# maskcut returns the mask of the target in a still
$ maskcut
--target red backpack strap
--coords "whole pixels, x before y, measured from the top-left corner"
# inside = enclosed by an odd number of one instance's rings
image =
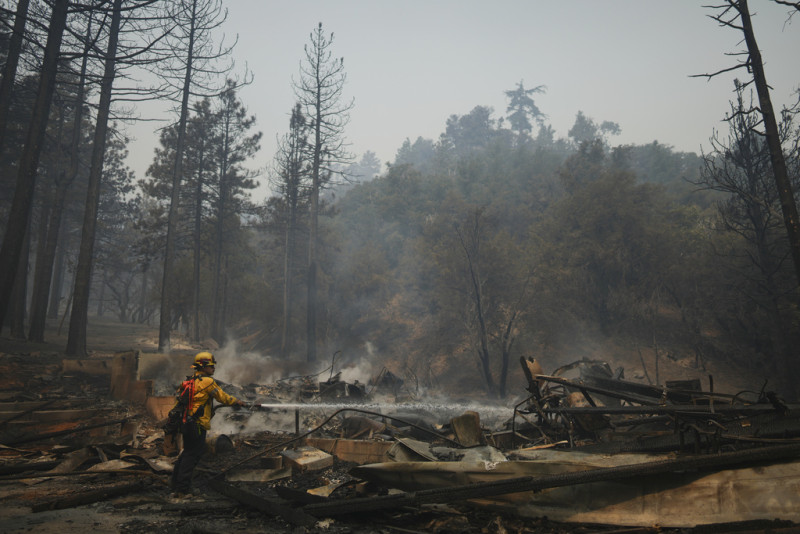
[[[193,403],[193,399],[195,391],[195,378],[191,377],[182,383],[181,390],[181,399],[185,402],[182,417],[182,421],[185,423],[190,414]]]

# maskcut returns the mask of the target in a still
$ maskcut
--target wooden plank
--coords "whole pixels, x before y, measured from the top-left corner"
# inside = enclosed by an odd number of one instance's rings
[[[129,351],[115,354],[112,364],[110,384],[110,394],[113,399],[120,400],[128,400],[128,396],[131,388],[131,382],[136,380],[137,376],[137,367],[138,351]]]
[[[307,445],[323,450],[335,456],[343,461],[352,462],[359,464],[378,463],[386,461],[386,453],[392,446],[393,442],[339,439],[306,437],[303,442]]]
[[[4,419],[6,412],[28,412],[38,410],[47,407],[61,407],[69,402],[65,401],[57,401],[31,401],[9,402],[0,402],[0,414],[1,412]]]
[[[18,424],[22,423],[26,426],[51,423],[70,422],[83,422],[95,418],[106,418],[114,413],[113,409],[101,408],[96,409],[70,410],[47,410],[22,412],[6,412],[2,415],[15,418],[10,424]]]
[[[176,400],[175,396],[148,396],[145,403],[145,407],[148,414],[158,421],[166,419],[169,412],[176,404]]]
[[[468,447],[485,444],[486,442],[480,424],[479,413],[472,411],[468,411],[461,415],[451,419],[451,426],[455,434],[457,439],[463,446]]]
[[[137,380],[129,382],[128,393],[126,399],[130,401],[141,405],[145,405],[148,398],[152,392],[153,389],[152,384],[152,380]]]
[[[308,446],[302,446],[292,450],[285,450],[280,453],[288,464],[296,471],[311,471],[324,469],[333,465],[333,456],[322,450]]]

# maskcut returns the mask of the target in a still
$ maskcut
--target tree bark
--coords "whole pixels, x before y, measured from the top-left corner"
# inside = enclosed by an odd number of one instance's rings
[[[297,232],[300,186],[303,180],[304,156],[306,123],[302,113],[301,104],[297,103],[291,114],[289,133],[286,137],[281,152],[282,156],[281,169],[283,180],[281,187],[284,201],[285,241],[283,269],[282,322],[280,344],[280,354],[283,359],[288,359],[292,352],[294,344],[292,340],[292,319],[295,296],[295,285],[294,278],[297,243]]]
[[[221,323],[223,326],[227,324],[228,304],[229,286],[228,288],[229,279],[228,275],[229,269],[229,254],[225,253],[224,258],[223,269],[221,274],[222,278],[222,291],[221,300],[222,304],[221,309]]]
[[[122,0],[114,0],[112,17],[99,101],[87,191],[87,195],[75,282],[66,353],[72,356],[86,356],[86,332],[88,324],[88,309],[94,246],[100,195],[100,185],[103,168],[113,85],[116,72],[116,56],[120,25]]]
[[[199,323],[200,311],[200,271],[201,233],[202,211],[203,172],[205,149],[204,139],[200,138],[200,150],[196,182],[195,199],[194,238],[193,279],[193,340],[198,343],[200,339],[200,327]]]
[[[297,207],[295,202],[289,202],[289,211],[285,236],[284,266],[283,303],[283,321],[281,335],[281,342],[280,351],[282,358],[287,359],[291,352],[292,348],[290,338],[293,301],[293,285],[294,281],[293,276],[293,261],[295,246],[296,234],[295,230],[297,217],[296,213]]]
[[[229,134],[228,125],[226,124],[223,138],[222,159],[220,163],[220,174],[217,213],[213,293],[213,327],[212,332],[215,340],[222,343],[224,335],[224,322],[223,315],[224,301],[223,296],[224,292],[222,288],[223,284],[224,234],[224,225],[226,214],[226,205],[228,198],[228,184],[227,180],[229,148]]]
[[[740,0],[739,7],[743,31],[750,58],[748,63],[752,71],[759,100],[760,109],[764,122],[765,133],[780,199],[783,216],[788,235],[798,285],[800,285],[800,224],[798,220],[798,213],[781,145],[778,127],[769,92],[769,86],[766,79],[762,58],[756,41],[748,7],[747,0]]]
[[[175,161],[173,170],[171,199],[168,220],[163,273],[161,289],[162,293],[160,310],[158,351],[167,354],[171,349],[170,331],[172,322],[172,283],[175,255],[175,244],[180,197],[180,186],[183,170],[183,155],[185,142],[189,100],[193,70],[193,55],[196,27],[196,12],[197,4],[195,0],[192,5],[188,51],[186,62],[186,69],[182,91],[182,98],[176,145]]]
[[[9,42],[9,46],[6,63],[3,69],[2,83],[0,81],[0,151],[2,151],[4,145],[8,116],[10,109],[13,91],[26,22],[29,3],[29,0],[19,0],[17,6],[11,38]]]
[[[60,230],[67,187],[59,183],[56,190],[56,195],[48,223],[48,228],[41,256],[37,255],[34,273],[34,281],[31,299],[30,322],[28,338],[31,341],[44,342],[44,334],[46,322],[47,310],[53,273],[58,237]]]
[[[57,63],[68,12],[69,0],[56,0],[51,14],[39,85],[25,144],[20,160],[16,186],[0,254],[0,325],[4,324],[6,314],[19,264],[20,256],[30,216],[41,149],[44,140],[57,73]]]
[[[51,190],[45,200],[42,201],[39,210],[39,222],[37,226],[36,247],[35,257],[36,261],[33,271],[33,289],[31,297],[29,318],[32,326],[34,313],[37,302],[37,281],[37,275],[39,274],[40,264],[46,253],[48,229],[52,221],[55,201],[54,195],[57,191]],[[56,137],[61,138],[61,125],[60,122],[57,131]],[[58,173],[58,169],[51,169],[48,174],[50,175]],[[28,261],[30,261],[30,242],[27,247],[28,249]],[[63,118],[63,114],[60,114],[59,123]],[[27,280],[22,281],[27,287]],[[25,321],[19,321],[21,325]],[[24,314],[24,307],[22,311]]]
[[[512,312],[502,336],[501,345],[502,358],[501,363],[501,369],[499,377],[499,394],[500,398],[504,398],[507,392],[507,380],[511,351],[514,343],[513,326],[517,316],[517,312]]]
[[[480,254],[481,210],[476,211],[467,237],[457,228],[457,232],[466,261],[469,274],[472,297],[475,307],[478,324],[478,335],[479,347],[477,351],[482,373],[484,377],[489,395],[497,396],[497,388],[495,384],[491,368],[491,357],[488,340],[488,331],[484,308],[482,284],[479,268]]]
[[[104,306],[106,286],[107,286],[107,274],[104,269],[102,272],[102,277],[101,281],[99,285],[99,292],[97,296],[97,304],[96,315],[99,317],[103,317],[105,308]]]
[[[63,214],[67,191],[74,181],[79,171],[79,154],[83,117],[85,86],[89,48],[88,44],[91,40],[91,19],[85,37],[87,43],[82,60],[80,76],[75,98],[72,136],[70,144],[70,163],[65,175],[56,180],[56,190],[43,249],[41,255],[37,254],[34,276],[34,282],[31,300],[30,325],[28,339],[33,341],[43,342],[46,323],[47,306],[53,275],[53,267]]]
[[[62,298],[65,260],[69,237],[65,235],[65,242],[61,242],[59,246],[57,245],[53,280],[49,298],[48,311],[48,318],[57,319],[60,311],[60,303]],[[55,235],[57,242],[59,241],[59,236]],[[64,233],[60,228],[59,232]]]
[[[149,261],[143,265],[141,278],[142,277],[140,297],[140,311],[138,321],[140,324],[144,324],[147,319],[149,324],[149,315],[147,312],[147,301],[148,281]]]
[[[333,39],[333,33],[328,40],[324,36],[321,22],[311,36],[311,45],[305,47],[308,67],[301,67],[301,81],[294,86],[300,103],[307,111],[314,137],[311,147],[311,175],[307,289],[307,321],[306,328],[307,350],[307,362],[312,363],[317,360],[317,344],[318,288],[319,260],[318,256],[319,230],[320,189],[330,177],[330,167],[323,169],[323,164],[342,163],[349,158],[341,146],[340,136],[347,121],[347,113],[352,105],[340,105],[341,91],[346,77],[343,71],[343,59],[331,61],[331,53],[329,49]]]
[[[24,242],[20,256],[17,274],[12,295],[11,310],[11,338],[24,339],[24,325],[27,294],[27,274],[28,274],[31,238],[30,233],[30,220],[29,225],[25,235]]]
[[[781,144],[777,121],[772,105],[762,59],[756,40],[750,16],[747,0],[740,0],[739,7],[743,31],[749,54],[749,65],[753,75],[759,100],[760,111],[764,121],[765,134],[781,205],[783,217],[787,232],[797,281],[796,287],[800,288],[800,224],[798,220],[798,213]],[[796,397],[800,391],[797,378],[800,374],[800,362],[797,358],[786,355],[782,366],[787,370],[783,380],[786,386],[793,389],[793,393]]]
[[[307,283],[307,323],[306,327],[307,347],[307,362],[312,363],[317,360],[317,327],[316,323],[317,313],[317,250],[320,178],[321,156],[321,110],[320,95],[317,91],[317,115],[314,122],[315,126],[315,142],[313,156],[311,200]]]

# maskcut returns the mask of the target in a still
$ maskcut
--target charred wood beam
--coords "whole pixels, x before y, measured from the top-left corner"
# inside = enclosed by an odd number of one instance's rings
[[[46,401],[34,407],[29,408],[10,417],[0,422],[0,428],[4,427],[8,423],[26,416],[35,412],[54,403],[56,400],[49,400],[51,401]]]
[[[622,442],[600,443],[578,447],[579,451],[611,454],[624,452],[631,453],[643,452],[652,453],[683,450],[690,445],[695,449],[718,450],[721,445],[740,442],[763,443],[787,443],[800,439],[800,420],[796,417],[785,417],[773,411],[739,420],[722,421],[722,425],[711,419],[705,421],[708,425],[708,430],[697,426],[700,422],[693,416],[692,421],[686,421],[682,414],[675,419],[676,433],[669,435],[642,436]],[[691,443],[686,438],[687,434],[691,436]]]
[[[380,510],[393,509],[424,504],[418,500],[418,496],[423,492],[415,493],[399,493],[373,497],[358,498],[343,500],[333,500],[323,503],[310,504],[303,507],[303,510],[318,517],[324,517],[356,513],[372,512]]]
[[[632,427],[657,423],[669,423],[674,421],[674,417],[669,415],[653,415],[655,416],[636,417],[638,418],[619,420],[614,422],[615,428]]]
[[[694,403],[702,401],[707,402],[712,397],[721,402],[731,401],[738,397],[734,395],[724,395],[713,393],[696,392],[694,397],[666,388],[661,388],[614,379],[602,379],[603,384],[607,384],[609,388],[590,384],[582,380],[571,380],[553,376],[543,375],[536,375],[537,379],[558,384],[578,390],[584,390],[643,405],[661,405],[663,400],[674,402],[690,402]],[[601,380],[593,377],[591,382],[600,382]]]
[[[628,392],[622,392],[615,390],[603,388],[596,386],[589,385],[580,380],[571,380],[558,377],[543,375],[537,375],[536,378],[547,382],[554,383],[578,390],[581,389],[592,392],[627,401],[645,405],[659,405],[659,400],[649,396],[640,395]]]
[[[749,415],[776,412],[776,408],[770,404],[755,404],[751,405],[722,406],[692,405],[642,406],[610,406],[588,407],[567,407],[545,408],[540,409],[546,414],[563,415],[595,414],[614,415],[687,415],[707,416],[712,415]],[[800,411],[800,405],[789,405],[790,410]]]
[[[125,495],[143,489],[148,483],[145,481],[137,481],[135,482],[127,483],[109,486],[68,496],[63,496],[35,504],[31,508],[32,512],[38,512],[76,507],[97,502],[115,497],[119,495]]]
[[[591,376],[584,379],[587,383],[598,387],[637,394],[656,399],[664,397],[669,401],[677,403],[692,403],[703,402],[707,403],[711,401],[724,402],[739,397],[735,395],[678,388],[666,386],[657,386],[644,384],[618,379],[614,379],[597,376]]]
[[[12,446],[37,441],[73,434],[88,430],[110,426],[123,424],[129,420],[126,418],[117,420],[100,423],[92,425],[88,425],[66,430],[47,433],[18,439],[5,443],[5,445]]]
[[[310,515],[304,510],[286,505],[282,503],[269,500],[217,479],[211,479],[209,483],[212,489],[223,495],[241,503],[242,504],[260,511],[268,515],[280,517],[285,520],[294,525],[301,526],[313,526],[317,522],[316,518]]]
[[[800,457],[800,443],[781,446],[769,447],[711,455],[704,455],[621,466],[550,475],[517,477],[503,480],[440,488],[369,498],[361,498],[306,505],[303,510],[318,517],[324,517],[364,511],[369,511],[427,504],[454,502],[491,496],[530,491],[538,491],[549,488],[662,474],[686,470],[715,471],[737,466],[769,461],[780,461]]]
[[[722,433],[733,435],[740,437],[746,437],[750,436],[754,437],[774,439],[787,439],[800,437],[800,413],[796,412],[790,416],[783,416],[778,413],[767,413],[758,415],[744,420],[727,422],[721,429]]]
[[[24,473],[30,471],[45,471],[56,467],[61,462],[53,460],[54,461],[26,462],[21,464],[0,466],[0,476],[12,475],[20,473]]]
[[[67,477],[90,475],[114,474],[117,475],[132,475],[148,477],[166,483],[165,476],[160,474],[149,471],[122,469],[110,469],[108,470],[76,471],[61,473],[55,473],[51,472],[31,474],[24,474],[0,477],[0,482],[14,480],[18,480],[38,478]]]
[[[20,426],[24,425],[28,426],[33,425],[44,424],[67,423],[79,421],[85,422],[105,420],[109,419],[113,414],[115,410],[103,407],[99,408],[95,407],[90,409],[70,409],[36,410],[28,412],[24,414],[16,413],[9,419],[9,423],[18,422],[15,424]]]
[[[589,393],[589,391],[584,387],[580,387],[579,389],[581,393],[586,400],[591,406],[592,407],[597,407],[597,405]]]

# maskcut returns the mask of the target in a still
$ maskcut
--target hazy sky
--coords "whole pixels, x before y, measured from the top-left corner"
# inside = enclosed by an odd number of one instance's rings
[[[725,55],[742,49],[741,34],[707,17],[716,11],[701,6],[712,2],[675,0],[229,0],[225,30],[229,38],[238,34],[235,56],[239,68],[247,64],[254,77],[253,84],[241,90],[240,97],[264,134],[261,153],[251,167],[264,167],[275,157],[275,139],[288,130],[289,114],[295,100],[292,88],[311,32],[321,22],[326,33],[334,32],[333,55],[343,57],[347,78],[344,94],[355,101],[345,136],[357,157],[371,149],[383,163],[393,160],[404,139],[437,138],[444,130],[447,116],[468,114],[476,105],[492,106],[496,120],[507,113],[505,92],[522,80],[526,88],[544,84],[547,92],[532,96],[559,137],[565,137],[579,110],[599,123],[607,120],[619,123],[623,134],[611,139],[612,144],[661,142],[678,150],[700,152],[715,129],[727,129],[722,120],[733,95],[733,77],[746,78],[746,71],[723,74],[712,80],[689,77],[732,66],[737,58]],[[787,23],[789,9],[764,0],[749,0],[754,24],[776,108],[795,101],[800,79],[800,13]],[[129,130],[136,138],[129,163],[141,178],[152,157],[152,122]]]

